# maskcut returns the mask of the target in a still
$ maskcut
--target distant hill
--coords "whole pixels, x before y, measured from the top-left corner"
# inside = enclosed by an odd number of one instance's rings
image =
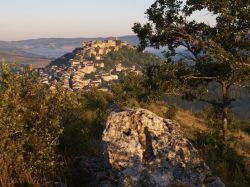
[[[99,40],[113,39],[116,37],[110,37],[104,38],[100,37],[96,38],[86,38],[82,37],[84,38],[50,38],[34,39],[18,41],[4,42],[6,41],[0,41],[0,48],[11,49],[17,49],[22,51],[25,52],[37,55],[39,55],[52,58],[57,58],[65,54],[70,52],[74,49],[81,46],[82,41]],[[126,41],[131,45],[136,45],[140,42],[136,36],[130,35],[132,36],[122,36],[118,38],[121,40]]]
[[[30,53],[28,53],[16,48],[0,48],[0,61],[4,60],[4,61],[8,63],[27,64],[32,64],[34,68],[43,67],[47,65],[51,62],[52,58],[45,57],[43,56]]]
[[[33,64],[34,67],[43,67],[47,66],[50,62],[56,58],[62,57],[64,55],[73,51],[76,47],[80,47],[82,42],[84,41],[97,40],[114,39],[114,37],[110,37],[104,38],[100,37],[96,38],[86,38],[49,38],[33,39],[17,41],[12,41],[8,42],[4,41],[0,41],[0,61],[4,58],[7,62],[11,63],[15,62],[19,64]],[[120,39],[126,41],[131,45],[137,45],[139,41],[136,36],[121,36]]]

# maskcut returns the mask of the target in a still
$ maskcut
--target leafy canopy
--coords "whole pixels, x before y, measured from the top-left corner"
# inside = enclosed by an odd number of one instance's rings
[[[225,82],[228,86],[232,84],[241,84],[250,76],[249,69],[250,57],[249,59],[250,39],[250,18],[249,14],[250,10],[250,2],[247,0],[226,0],[222,1],[206,0],[188,0],[185,2],[178,0],[157,0],[146,12],[149,22],[143,25],[136,23],[133,28],[134,32],[139,36],[141,50],[148,46],[158,48],[162,46],[168,47],[167,58],[176,55],[176,48],[183,47],[188,51],[185,55],[185,60],[193,64],[193,74],[188,78],[201,77],[211,79],[221,82]],[[206,9],[212,14],[216,16],[216,25],[214,26],[204,23],[199,23],[195,20],[190,20],[190,17],[195,11]]]

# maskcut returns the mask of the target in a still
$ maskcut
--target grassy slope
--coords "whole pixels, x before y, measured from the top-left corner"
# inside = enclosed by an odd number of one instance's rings
[[[192,135],[198,130],[200,131],[204,131],[208,130],[208,128],[205,124],[204,120],[196,117],[195,116],[192,112],[186,110],[180,109],[178,109],[176,115],[176,121],[179,122],[182,128],[184,133],[187,137],[192,139]],[[242,131],[242,130],[238,130],[232,133],[234,135],[239,138],[239,142],[237,148],[238,153],[241,155],[245,155],[248,159],[248,160],[250,164],[250,135],[247,133]]]

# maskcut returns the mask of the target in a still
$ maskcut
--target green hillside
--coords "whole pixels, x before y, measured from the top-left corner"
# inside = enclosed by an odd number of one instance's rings
[[[111,69],[115,67],[115,65],[120,64],[120,62],[123,66],[127,67],[131,67],[133,65],[139,66],[139,68],[143,68],[145,65],[150,64],[158,64],[162,61],[161,60],[160,58],[148,52],[139,52],[137,49],[125,47],[117,51],[114,51],[109,53],[105,56],[103,61],[106,69]],[[72,59],[77,58],[78,54],[82,53],[82,48],[75,48],[71,53],[67,53],[59,58],[56,59],[50,63],[50,66],[55,65],[64,65],[68,66],[69,64],[69,60]]]
[[[141,67],[141,68],[146,65],[151,64],[159,64],[161,60],[156,56],[147,52],[140,52],[132,48],[123,48],[118,51],[112,52],[110,52],[104,59],[105,67],[109,69],[113,68],[116,65],[120,63],[124,66],[130,67],[133,65],[137,65]]]

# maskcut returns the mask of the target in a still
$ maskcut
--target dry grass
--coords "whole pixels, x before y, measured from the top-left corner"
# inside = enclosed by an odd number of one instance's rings
[[[176,121],[178,121],[178,122],[183,124],[185,126],[191,128],[191,127],[196,129],[193,130],[200,130],[204,131],[208,129],[206,125],[205,124],[204,120],[197,117],[190,111],[188,111],[178,108],[176,115]]]
[[[194,132],[199,131],[206,131],[208,129],[205,124],[204,120],[196,117],[195,116],[191,111],[187,111],[179,108],[178,109],[176,112],[176,116],[175,120],[179,123],[184,130],[184,135],[188,137],[188,138],[192,138],[194,133]]]
[[[23,167],[24,166],[17,161],[10,160],[12,159],[10,158],[5,158],[1,156],[0,159],[0,166],[1,164],[0,171],[0,186],[7,187],[26,186],[29,184],[30,184],[30,186],[38,187],[39,186],[38,181],[36,181],[28,171]]]
[[[240,130],[237,132],[235,132],[235,134],[239,139],[239,141],[237,145],[237,150],[240,155],[244,155],[247,159],[249,166],[250,164],[250,135]]]
[[[167,105],[163,102],[157,102],[159,103],[144,104],[140,104],[142,105],[141,107],[151,111],[158,115],[159,116],[163,117],[164,119],[165,117],[165,115],[168,110],[168,109]]]
[[[176,115],[176,120],[181,126],[183,130],[184,135],[188,137],[188,138],[192,138],[195,131],[204,131],[208,130],[208,128],[205,124],[204,120],[196,117],[191,111],[189,111],[178,108]],[[240,155],[244,155],[247,159],[249,164],[250,162],[250,135],[240,130],[238,130],[236,131],[231,133],[235,136],[239,138],[239,140],[237,146],[237,151]]]

